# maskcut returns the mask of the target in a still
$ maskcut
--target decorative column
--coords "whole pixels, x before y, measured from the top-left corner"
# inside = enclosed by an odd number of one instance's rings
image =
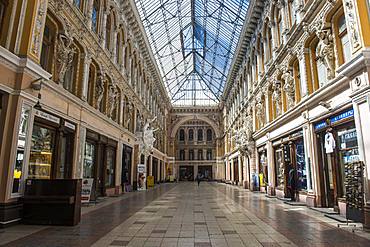
[[[86,11],[87,19],[87,23],[86,23],[88,28],[91,29],[92,29],[92,16],[93,4],[94,0],[87,0]]]
[[[123,93],[123,92],[122,88],[120,93],[121,97],[120,104],[119,110],[120,108],[119,113],[119,125],[122,126],[124,125],[123,121],[124,121],[125,103],[126,103],[125,101],[125,97]]]
[[[243,167],[241,158],[241,154],[239,154],[238,157],[238,166],[239,178],[238,185],[242,186],[243,184],[243,180],[245,179],[242,179],[243,175]]]
[[[47,12],[48,0],[34,0],[29,3],[30,6],[27,6],[26,12],[24,20],[23,30],[22,31],[24,35],[30,33],[30,37],[24,37],[20,40],[19,53],[21,55],[29,56],[33,60],[37,63],[39,63],[41,54],[42,43],[44,31]]]
[[[102,41],[101,46],[104,47],[106,46],[106,38],[107,40],[106,33],[106,29],[107,17],[108,13],[107,11],[103,11],[103,15],[101,27],[100,31],[101,33]]]
[[[151,154],[149,157],[149,176],[153,176],[153,157]]]
[[[252,151],[249,158],[250,174],[250,189],[251,191],[255,191],[256,189],[256,182],[257,182],[259,178],[258,176],[257,169],[256,164],[257,166],[256,160],[257,154],[257,150],[253,150],[255,151]]]
[[[267,125],[271,120],[272,122],[270,111],[271,113],[270,104],[270,96],[269,98],[270,91],[269,86],[266,86],[263,91],[264,91],[265,101],[265,125]],[[264,126],[260,126],[261,129]]]
[[[86,135],[86,127],[79,125],[78,128],[78,135],[76,139],[76,141],[78,144],[78,159],[76,164],[76,168],[74,170],[74,175],[73,177],[77,179],[79,178],[83,178],[83,173],[84,155],[85,151]]]
[[[90,65],[92,61],[92,54],[87,51],[85,54],[83,61],[83,65],[82,84],[82,90],[81,88],[82,94],[82,100],[86,101],[88,97],[88,89],[89,77],[89,73]],[[89,85],[92,86],[94,85]]]
[[[230,182],[231,180],[233,184],[235,182],[234,173],[234,161],[233,157],[230,161],[231,171],[230,178]]]
[[[303,43],[301,43],[301,46],[299,51],[297,55],[299,63],[300,79],[301,97],[302,99],[308,96],[309,95],[308,80],[308,76],[306,56],[308,54],[308,50],[304,47]]]
[[[112,52],[111,50],[112,54],[112,58],[115,63],[116,63],[117,59],[117,52],[118,52],[116,48],[117,48],[117,47],[116,43],[120,41],[117,40],[118,31],[116,30],[113,31],[112,47],[111,45]]]
[[[276,183],[275,179],[276,177],[276,173],[274,163],[275,165],[274,158],[274,151],[271,140],[270,142],[269,140],[266,145],[266,154],[268,170],[268,189],[267,193],[270,195],[275,195],[275,187]]]

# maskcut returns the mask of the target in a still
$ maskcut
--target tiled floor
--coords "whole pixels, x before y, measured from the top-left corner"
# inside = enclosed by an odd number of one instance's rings
[[[361,236],[337,228],[330,219],[323,217],[321,213],[302,207],[295,207],[287,205],[275,199],[269,199],[260,194],[253,193],[230,186],[213,183],[201,183],[200,188],[194,183],[181,183],[176,185],[164,185],[157,189],[119,200],[85,214],[80,225],[76,227],[48,227],[15,241],[8,243],[8,246],[146,246],[189,246],[193,247],[222,246],[236,247],[241,246],[370,246],[369,234],[365,233]]]

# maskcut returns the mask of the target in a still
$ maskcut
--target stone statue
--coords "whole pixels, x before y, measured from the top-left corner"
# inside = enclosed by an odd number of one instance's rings
[[[156,117],[151,120],[146,122],[143,128],[142,139],[141,147],[140,148],[141,152],[145,154],[149,154],[153,150],[154,146],[154,141],[155,143],[156,139],[154,136],[154,132],[155,132],[159,129],[155,129],[151,126],[152,124],[156,119]]]
[[[318,39],[319,37],[319,42],[316,49],[316,55],[321,62],[323,63],[326,68],[327,72],[327,79],[330,80],[334,78],[335,76],[334,52],[333,38],[330,29],[323,29],[316,32]]]
[[[116,109],[118,101],[118,92],[117,88],[113,85],[111,85],[109,86],[108,97],[108,116],[111,118],[113,118],[113,111]]]
[[[62,33],[61,32],[58,36],[57,49],[56,70],[57,74],[57,82],[61,84],[65,83],[64,82],[66,73],[69,68],[71,68],[75,52],[75,48],[72,46],[73,42],[73,39],[67,35]]]
[[[256,110],[256,115],[258,122],[258,124],[260,128],[263,127],[264,123],[265,112],[264,105],[262,99],[262,95],[260,94],[259,93],[256,97],[256,102],[255,106]]]
[[[125,125],[127,128],[128,129],[130,128],[130,124],[132,119],[132,112],[133,108],[131,104],[127,102],[127,121],[126,121]]]
[[[273,89],[272,98],[275,102],[276,106],[276,114],[277,116],[281,114],[282,110],[281,101],[282,103],[281,94],[281,85],[279,81],[275,81],[273,84]]]
[[[295,83],[294,78],[291,71],[287,70],[282,76],[282,80],[284,81],[284,85],[283,89],[286,93],[287,97],[288,107],[290,109],[294,107],[295,103]]]
[[[95,97],[96,105],[96,109],[100,110],[102,100],[104,95],[105,89],[104,90],[105,79],[105,75],[103,73],[99,73],[97,77],[95,88],[96,92]]]

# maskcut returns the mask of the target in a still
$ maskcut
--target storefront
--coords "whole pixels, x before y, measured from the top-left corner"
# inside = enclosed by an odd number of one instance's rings
[[[258,172],[259,170],[258,175],[259,176],[258,185],[259,185],[257,190],[263,191],[263,192],[267,193],[267,187],[269,183],[268,178],[268,170],[267,153],[266,146],[261,146],[263,147],[258,148]]]
[[[157,183],[158,181],[158,167],[159,163],[157,158],[155,157],[153,157],[152,160],[153,164],[152,162],[152,175],[154,178],[154,183]]]
[[[233,184],[238,185],[240,181],[239,174],[239,164],[238,159],[237,157],[233,159],[233,175],[234,177]]]
[[[359,161],[359,155],[357,138],[357,134],[354,121],[354,111],[352,108],[336,114],[326,119],[324,119],[314,124],[314,128],[316,135],[318,154],[319,180],[321,195],[320,202],[322,207],[332,207],[339,211],[344,211],[346,202],[345,197],[345,168],[346,164]]]
[[[198,168],[198,173],[200,173],[202,175],[203,179],[207,180],[209,180],[207,181],[212,180],[212,165],[199,165]]]
[[[117,142],[106,137],[98,134],[92,131],[88,130],[86,134],[85,151],[84,155],[83,174],[83,178],[94,178],[93,187],[92,200],[96,200],[97,197],[104,196],[108,194],[115,194],[115,164],[116,158]]]
[[[122,162],[121,181],[122,190],[128,192],[126,191],[131,191],[131,187],[132,181],[131,177],[132,171],[132,156],[133,150],[132,148],[128,146],[123,144],[123,149]]]
[[[303,130],[298,131],[293,133],[280,139],[273,141],[274,153],[275,168],[276,194],[279,197],[291,198],[294,201],[298,201],[300,195],[307,195],[307,177],[308,173],[307,166],[305,159],[305,152],[303,136]]]

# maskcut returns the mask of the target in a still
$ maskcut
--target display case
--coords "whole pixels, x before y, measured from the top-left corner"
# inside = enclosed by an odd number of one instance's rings
[[[52,156],[52,152],[36,151],[32,151],[31,153],[29,165],[29,178],[46,179],[50,179],[51,177]]]

